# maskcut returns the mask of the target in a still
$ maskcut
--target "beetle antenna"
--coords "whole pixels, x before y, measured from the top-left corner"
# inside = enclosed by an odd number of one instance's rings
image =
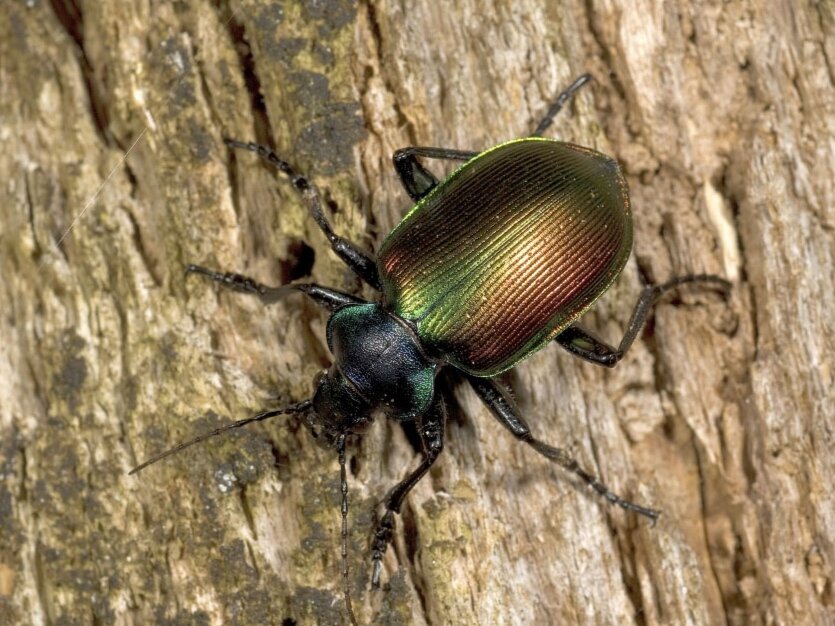
[[[179,444],[168,450],[149,459],[132,469],[128,475],[132,475],[157,462],[196,444],[226,432],[230,430],[242,427],[254,422],[262,421],[278,415],[303,412],[309,409],[312,405],[312,401],[308,399],[288,407],[266,411],[245,419],[234,422],[200,435],[186,442]]]
[[[339,437],[337,441],[340,469],[341,507],[342,524],[341,531],[341,553],[344,597],[347,612],[352,625],[357,626],[357,621],[352,606],[350,587],[348,557],[348,491],[345,448],[346,444],[346,436],[343,432]]]
[[[540,137],[553,122],[554,118],[573,95],[584,85],[592,80],[592,76],[587,73],[577,78],[572,84],[563,91],[551,105],[543,119],[541,120],[536,129],[530,136],[533,137]]]

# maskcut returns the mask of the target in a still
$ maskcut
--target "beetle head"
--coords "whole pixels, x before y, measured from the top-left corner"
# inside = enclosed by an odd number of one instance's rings
[[[334,367],[316,377],[316,388],[312,401],[313,411],[308,413],[305,420],[307,428],[318,442],[326,447],[334,447],[340,435],[347,434],[362,434],[372,422],[372,406],[361,396],[350,382]]]

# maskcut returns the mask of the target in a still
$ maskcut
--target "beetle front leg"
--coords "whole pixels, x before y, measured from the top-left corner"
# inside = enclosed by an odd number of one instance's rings
[[[365,282],[378,291],[382,291],[382,287],[374,259],[347,240],[335,234],[322,209],[322,204],[319,192],[315,185],[299,174],[285,161],[278,156],[271,148],[251,142],[246,142],[225,138],[224,141],[230,148],[247,150],[255,153],[273,165],[288,177],[293,186],[307,203],[309,212],[327,238],[333,251]]]
[[[416,202],[426,196],[439,183],[438,179],[418,162],[416,157],[467,161],[479,155],[479,152],[465,151],[433,147],[409,147],[396,151],[393,156],[394,165],[404,187],[411,198]],[[540,137],[553,122],[554,118],[574,94],[584,85],[591,81],[592,77],[588,74],[584,74],[579,77],[555,99],[533,133],[530,137]]]
[[[373,537],[372,550],[372,587],[379,587],[383,556],[391,540],[394,527],[394,514],[399,513],[406,496],[409,492],[426,474],[443,450],[446,418],[446,409],[441,395],[437,394],[430,409],[422,416],[418,417],[418,431],[424,451],[424,457],[420,465],[390,491],[385,499],[386,511],[378,523]]]
[[[467,377],[472,387],[502,425],[506,427],[517,439],[526,443],[542,455],[578,476],[611,504],[648,517],[654,521],[659,517],[660,511],[644,507],[622,498],[610,490],[593,475],[581,467],[575,459],[565,450],[551,446],[535,438],[518,410],[495,381],[467,375]]]
[[[560,345],[574,355],[592,363],[610,368],[615,366],[629,349],[643,326],[654,304],[664,295],[680,285],[699,282],[715,283],[726,294],[731,288],[731,283],[716,275],[700,274],[674,278],[660,285],[644,287],[632,314],[625,333],[618,347],[615,348],[599,338],[589,331],[576,324],[569,327],[555,338]]]
[[[246,293],[258,296],[264,304],[272,304],[287,295],[294,292],[300,292],[310,297],[319,305],[331,311],[335,311],[347,305],[365,303],[365,301],[345,293],[312,283],[305,283],[291,284],[278,287],[270,287],[240,274],[214,271],[201,266],[189,264],[186,268],[186,274],[198,274],[216,282],[226,288],[242,293]]]
[[[411,198],[416,202],[426,196],[439,183],[438,179],[418,162],[417,157],[467,161],[477,156],[478,152],[467,151],[430,147],[407,147],[396,151],[393,156],[394,165],[404,187]]]

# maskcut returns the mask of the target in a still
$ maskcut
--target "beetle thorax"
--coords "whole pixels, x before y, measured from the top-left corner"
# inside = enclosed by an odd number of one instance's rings
[[[342,377],[350,388],[368,404],[372,413],[378,412],[398,420],[409,420],[424,412],[431,402],[434,386],[435,364],[424,355],[416,337],[403,322],[377,304],[359,304],[345,307],[337,311],[329,320],[327,331],[328,344],[334,356],[334,362],[328,377]]]

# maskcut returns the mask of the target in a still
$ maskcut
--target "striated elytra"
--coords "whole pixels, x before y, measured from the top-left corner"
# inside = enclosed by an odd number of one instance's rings
[[[505,143],[485,152],[466,163],[424,197],[383,242],[376,262],[383,285],[384,306],[411,325],[427,350],[445,362],[477,377],[495,376],[548,343],[580,315],[608,288],[625,264],[632,246],[632,226],[626,182],[615,160],[589,149],[548,139],[528,138]]]
[[[422,463],[389,491],[372,540],[372,585],[379,586],[384,554],[392,537],[394,518],[408,493],[426,473],[443,449],[446,409],[437,374],[444,366],[457,369],[504,427],[534,450],[580,477],[610,503],[656,520],[658,511],[627,501],[609,490],[565,451],[535,438],[510,397],[494,377],[552,341],[584,360],[612,368],[630,347],[658,298],[682,283],[708,282],[725,292],[731,287],[722,277],[704,274],[682,276],[643,290],[619,346],[611,346],[577,324],[577,320],[612,283],[626,264],[632,245],[632,219],[626,182],[616,160],[588,148],[540,137],[562,107],[590,77],[584,74],[558,97],[531,137],[506,142],[482,153],[416,146],[395,152],[394,166],[415,206],[383,242],[375,259],[335,233],[324,213],[318,189],[267,147],[226,139],[228,147],[258,153],[289,178],[336,253],[367,284],[382,295],[374,302],[312,283],[268,287],[242,275],[189,265],[185,271],[203,276],[233,290],[256,295],[267,305],[299,290],[332,313],[327,326],[327,343],[333,355],[333,365],[317,377],[311,398],[229,424],[158,455],[135,468],[132,473],[193,444],[226,431],[282,414],[300,414],[315,438],[338,451],[342,491],[342,570],[346,608],[351,622],[356,624],[348,582],[346,438],[364,431],[379,414],[401,421],[415,421],[424,451]],[[418,157],[465,161],[454,173],[440,182],[418,161]]]

